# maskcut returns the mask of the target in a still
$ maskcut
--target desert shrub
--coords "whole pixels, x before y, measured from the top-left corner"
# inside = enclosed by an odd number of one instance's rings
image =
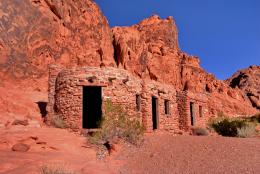
[[[41,170],[41,174],[76,174],[75,172],[70,169],[68,169],[68,167],[64,164],[46,164],[42,166],[40,170]]]
[[[246,123],[246,125],[242,127],[237,129],[237,136],[242,138],[246,138],[254,136],[256,133],[256,124],[252,123]]]
[[[103,144],[107,142],[110,142],[117,138],[121,138],[130,143],[134,144],[138,144],[141,140],[143,136],[144,130],[143,126],[142,125],[139,121],[135,119],[131,119],[127,112],[119,105],[113,105],[111,101],[107,101],[105,104],[105,110],[102,117],[100,124],[100,129],[91,136],[90,137],[90,142],[94,144]]]
[[[216,118],[216,120],[213,120],[210,124],[211,127],[219,134],[223,136],[225,136],[234,137],[238,135],[238,129],[242,128],[242,127],[246,126],[246,121],[242,119],[238,119],[220,118]]]
[[[256,114],[252,116],[248,118],[246,118],[246,119],[251,122],[260,123],[260,114]]]
[[[57,128],[59,128],[63,129],[67,127],[64,121],[61,117],[61,115],[60,117],[57,113],[56,116],[55,114],[51,120],[51,125]]]
[[[226,118],[228,117],[216,116],[218,117],[211,117],[208,122],[208,128],[212,128],[213,130],[213,126],[212,125],[222,121]]]
[[[199,127],[196,127],[192,128],[192,133],[193,135],[202,136],[207,136],[209,134],[207,130],[207,129]]]

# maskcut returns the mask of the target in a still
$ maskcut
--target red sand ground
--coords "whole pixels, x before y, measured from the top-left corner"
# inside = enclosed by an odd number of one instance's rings
[[[249,138],[245,139],[239,138],[209,137],[185,136],[175,136],[164,134],[160,134],[158,135],[152,135],[148,137],[143,147],[134,150],[134,152],[128,152],[127,162],[122,171],[122,173],[133,174],[171,174],[175,173],[190,174],[228,174],[249,173],[251,174],[260,172],[260,138]]]
[[[84,137],[76,136],[72,133],[70,133],[65,130],[50,128],[25,128],[21,126],[15,126],[7,130],[0,130],[0,174],[38,174],[41,166],[45,164],[65,164],[69,168],[70,168],[78,173],[91,174],[116,173],[113,170],[115,161],[109,163],[109,165],[105,162],[101,162],[96,160],[96,152],[94,148],[90,148],[88,144],[86,144],[86,138]],[[22,142],[31,146],[30,150],[27,152],[14,152],[10,150],[13,144],[18,142]]]
[[[39,173],[39,169],[43,164],[56,163],[65,163],[70,168],[74,170],[78,173],[87,174],[141,174],[146,173],[153,174],[189,173],[200,174],[217,173],[221,174],[226,173],[230,174],[234,173],[259,173],[260,169],[260,138],[249,138],[245,139],[237,138],[209,137],[183,136],[175,136],[164,133],[147,134],[143,147],[137,148],[126,146],[116,149],[123,149],[118,151],[104,161],[98,161],[96,158],[96,151],[86,143],[86,138],[75,135],[64,130],[49,128],[28,128],[21,126],[14,126],[8,129],[0,129],[0,174],[33,174]],[[29,152],[15,152],[11,151],[12,145],[18,142],[22,142],[31,145]]]

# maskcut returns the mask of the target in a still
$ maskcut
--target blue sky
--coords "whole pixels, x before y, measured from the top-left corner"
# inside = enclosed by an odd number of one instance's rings
[[[123,26],[136,24],[143,19],[148,17],[153,14],[157,14],[163,18],[169,16],[173,16],[176,21],[179,32],[179,42],[181,49],[189,54],[199,56],[201,61],[201,66],[209,72],[215,74],[218,79],[226,79],[239,69],[247,67],[254,64],[256,65],[260,65],[260,0],[96,0],[97,3],[101,8],[108,20],[111,26]]]

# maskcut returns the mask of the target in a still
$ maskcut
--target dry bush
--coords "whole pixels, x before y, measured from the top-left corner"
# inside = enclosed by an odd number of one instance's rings
[[[120,105],[113,105],[111,101],[107,101],[105,104],[105,111],[102,117],[102,119],[100,123],[100,129],[92,135],[89,139],[91,143],[99,145],[104,143],[113,141],[114,139],[119,138],[124,139],[125,141],[136,145],[140,143],[142,139],[144,131],[142,124],[137,120],[133,118],[131,120],[130,117]]]
[[[209,127],[213,128],[215,132],[216,132],[220,135],[230,137],[236,137],[238,133],[238,128],[241,128],[245,126],[247,122],[246,120],[237,118],[230,118],[224,114],[223,113],[219,113],[221,114],[218,114],[218,117],[211,119],[209,123]]]
[[[237,136],[243,138],[254,137],[252,136],[256,135],[256,124],[252,123],[247,123],[245,126],[237,129]]]
[[[222,113],[221,117],[218,117],[211,120],[209,124],[211,128],[212,128],[219,134],[223,136],[234,137],[251,137],[255,135],[256,133],[256,122],[258,118],[259,117],[254,116],[249,118],[229,118],[223,114]]]
[[[199,127],[196,127],[192,128],[192,135],[202,136],[206,136],[209,135],[209,131],[208,133],[207,129]]]
[[[68,126],[66,124],[64,121],[61,117],[60,115],[56,114],[56,116],[55,114],[51,120],[51,125],[57,128],[64,129]]]
[[[246,121],[242,120],[236,120],[224,119],[224,120],[212,125],[215,131],[219,134],[223,136],[226,136],[233,137],[237,136],[237,129],[244,127],[246,123]]]
[[[41,167],[41,174],[76,174],[75,172],[70,169],[69,169],[67,165],[62,163],[61,164],[59,163],[56,163],[52,164],[46,164]]]

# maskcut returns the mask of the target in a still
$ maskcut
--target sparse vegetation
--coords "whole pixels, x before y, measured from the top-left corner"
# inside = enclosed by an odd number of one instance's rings
[[[199,127],[196,127],[192,128],[192,133],[193,135],[202,136],[206,136],[210,133],[207,131],[207,129]]]
[[[253,116],[254,117],[242,118],[229,118],[223,114],[220,115],[222,116],[213,119],[213,120],[210,121],[209,126],[214,129],[214,131],[218,133],[219,135],[231,137],[244,137],[242,138],[250,137],[254,136],[256,133],[256,124],[257,117]]]
[[[252,123],[247,123],[244,127],[240,128],[237,129],[237,136],[242,138],[246,138],[254,136],[256,133],[256,124]]]
[[[46,164],[42,166],[41,169],[41,174],[76,174],[75,172],[68,168],[68,166],[64,164]]]
[[[102,119],[100,123],[100,129],[91,136],[90,137],[90,142],[94,144],[105,144],[106,142],[110,142],[118,138],[124,139],[127,142],[137,145],[142,139],[144,131],[144,129],[142,125],[139,121],[135,119],[131,119],[130,117],[124,109],[119,105],[113,105],[111,101],[107,101],[105,104],[105,111],[103,115]]]
[[[67,126],[62,118],[57,114],[55,115],[54,115],[51,121],[51,125],[57,128],[65,129]]]
[[[221,121],[219,121],[212,124],[212,126],[217,133],[223,136],[226,136],[233,137],[237,136],[237,129],[240,128],[241,128],[245,126],[245,121],[243,120],[231,120],[227,118],[225,118]]]
[[[250,122],[260,123],[260,113],[258,114],[256,114],[250,117],[246,118],[245,119]]]

